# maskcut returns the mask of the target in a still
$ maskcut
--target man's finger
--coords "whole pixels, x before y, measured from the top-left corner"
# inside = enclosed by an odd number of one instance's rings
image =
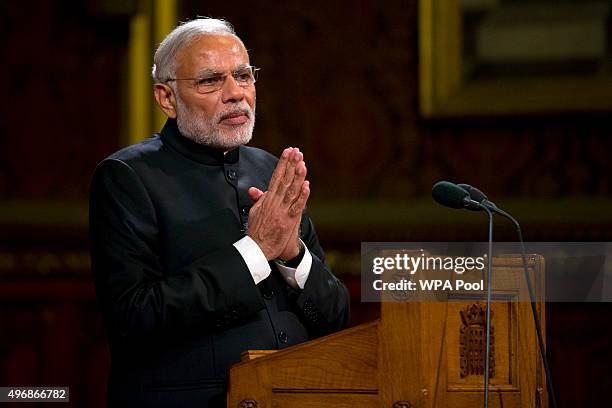
[[[253,202],[257,202],[265,193],[259,189],[255,187],[250,187],[248,191],[248,194],[251,199]]]
[[[271,177],[269,184],[268,191],[277,191],[279,184],[284,176],[289,159],[292,154],[293,148],[285,148],[281,156]]]
[[[306,205],[310,192],[309,181],[304,181],[300,193],[298,197],[290,207],[288,212],[290,217],[295,217],[301,215]]]
[[[283,177],[276,190],[276,193],[281,196],[284,194],[287,189],[291,186],[293,181],[295,177],[296,169],[303,157],[303,155],[298,148],[294,148],[285,169],[285,173]]]
[[[303,173],[305,165],[303,159],[303,154],[296,148],[289,164],[288,164],[284,179],[283,180],[283,188],[277,189],[277,194],[283,199],[283,203],[288,204],[294,201],[295,197],[298,195],[304,180],[304,175]]]
[[[288,205],[292,204],[296,200],[299,195],[303,185],[306,177],[307,171],[305,164],[302,160],[297,165],[292,183],[288,187],[284,194],[283,198],[283,202]]]

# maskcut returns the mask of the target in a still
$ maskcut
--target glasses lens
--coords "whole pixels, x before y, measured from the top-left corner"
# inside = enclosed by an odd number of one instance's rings
[[[242,86],[248,86],[253,84],[256,80],[254,73],[254,67],[246,67],[241,69],[240,69],[233,72],[232,75],[238,84]]]
[[[215,74],[211,75],[204,76],[200,78],[195,79],[194,84],[197,92],[202,93],[207,93],[214,92],[220,89],[223,85],[226,76],[219,74]]]
[[[197,92],[202,94],[216,92],[222,88],[228,75],[224,74],[216,74],[212,75],[207,75],[194,80],[194,86]],[[238,85],[244,87],[252,85],[256,82],[258,74],[259,68],[249,66],[237,70],[231,73],[232,76]]]

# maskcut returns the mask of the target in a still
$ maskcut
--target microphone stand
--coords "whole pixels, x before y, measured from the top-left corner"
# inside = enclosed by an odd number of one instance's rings
[[[486,208],[503,216],[511,221],[516,227],[521,247],[521,252],[524,274],[529,294],[532,313],[537,335],[541,358],[545,368],[547,388],[552,407],[556,408],[557,406],[554,388],[548,360],[546,353],[544,340],[542,335],[541,324],[537,312],[535,297],[528,271],[528,266],[522,231],[520,225],[517,220],[505,211],[500,209],[492,202],[487,199],[486,195],[476,188],[466,184],[457,185],[462,188],[468,193],[470,197],[467,201],[465,208],[472,209],[477,209],[475,203],[481,204],[482,208]]]
[[[547,388],[552,408],[557,408],[555,393],[544,341],[542,334],[541,325],[537,310],[535,296],[528,270],[528,265],[526,257],[526,252],[523,239],[521,227],[517,220],[508,213],[495,206],[492,210],[507,218],[516,226],[521,248],[521,252],[524,274],[530,298],[530,302],[537,335],[540,352],[544,366],[547,382]]]
[[[493,246],[493,213],[491,208],[484,204],[468,197],[464,197],[463,202],[465,208],[479,208],[483,210],[487,213],[489,222],[488,225],[488,249],[487,272],[487,284],[486,307],[486,338],[484,364],[484,408],[488,408],[489,404],[490,360],[491,311],[492,289],[492,272],[493,254],[492,250]]]
[[[493,213],[488,207],[480,203],[477,204],[486,211],[489,219],[488,244],[487,278],[487,288],[486,311],[486,333],[485,356],[484,389],[484,408],[488,408],[489,404],[489,384],[490,378],[489,374],[490,366],[490,349],[491,315],[492,282],[492,268],[493,256],[492,252],[493,234]]]

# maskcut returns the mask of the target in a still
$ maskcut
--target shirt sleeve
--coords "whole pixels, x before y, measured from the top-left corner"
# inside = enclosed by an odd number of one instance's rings
[[[248,236],[246,236],[233,244],[244,260],[256,285],[265,279],[270,275],[271,269],[263,252],[254,240]]]
[[[312,264],[312,256],[305,244],[300,238],[301,243],[305,249],[304,255],[298,266],[295,268],[288,267],[277,262],[275,262],[280,273],[288,284],[295,289],[304,289],[307,280],[309,275]]]

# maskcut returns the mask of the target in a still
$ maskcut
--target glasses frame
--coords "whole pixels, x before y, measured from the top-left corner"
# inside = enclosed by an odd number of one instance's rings
[[[213,72],[210,73],[210,77],[220,76],[222,80],[218,88],[202,92],[199,87],[201,87],[196,83],[194,83],[193,86],[199,94],[204,94],[213,93],[218,91],[222,89],[225,84],[227,77],[231,75],[234,80],[238,86],[245,88],[253,85],[257,82],[258,76],[258,72],[262,69],[251,65],[247,65],[236,69],[230,72],[223,73]],[[242,84],[238,81],[237,77],[240,71],[246,70],[244,69],[250,69],[253,80],[253,82],[249,84]],[[169,78],[164,81],[165,83],[175,81],[193,81],[195,82],[206,78],[206,76],[199,76],[201,77],[181,78]]]

